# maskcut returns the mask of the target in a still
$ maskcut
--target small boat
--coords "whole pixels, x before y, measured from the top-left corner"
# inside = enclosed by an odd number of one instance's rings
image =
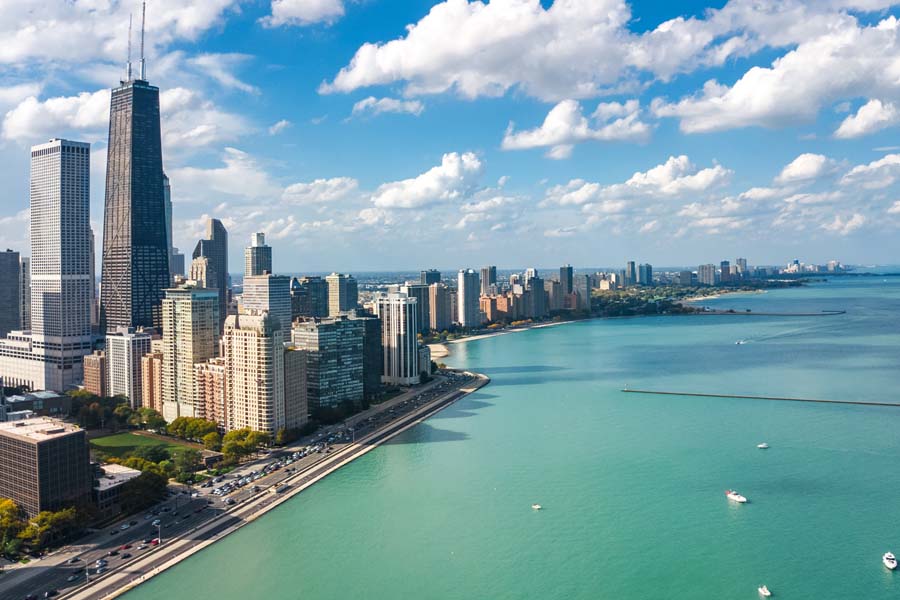
[[[759,449],[768,449],[769,447],[770,446],[766,443],[764,442],[757,445],[758,450]]]
[[[898,563],[896,558],[890,551],[884,554],[882,559],[884,566],[891,570],[896,570]]]
[[[739,503],[746,503],[748,499],[734,490],[726,490],[725,493],[726,497],[730,500]]]
[[[746,342],[747,341],[742,339],[735,342],[736,345],[742,345],[746,343]]]
[[[758,588],[759,595],[765,597],[770,597],[772,596],[772,592],[768,589],[766,585],[763,585]]]
[[[539,504],[535,503],[531,505],[532,509],[537,511],[542,509],[542,506]]]

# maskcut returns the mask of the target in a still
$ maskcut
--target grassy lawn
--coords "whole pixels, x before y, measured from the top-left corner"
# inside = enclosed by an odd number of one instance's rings
[[[143,436],[128,432],[125,432],[117,434],[96,438],[90,440],[90,444],[93,449],[103,452],[109,456],[120,457],[125,456],[140,446],[145,446],[164,445],[169,452],[180,450],[185,447],[192,447],[187,444],[180,444],[171,440],[162,440]]]

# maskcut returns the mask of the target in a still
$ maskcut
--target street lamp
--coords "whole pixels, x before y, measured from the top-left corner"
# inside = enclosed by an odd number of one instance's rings
[[[158,533],[157,542],[158,540],[157,546],[161,546],[162,541],[161,536],[161,519],[157,525],[158,529]]]

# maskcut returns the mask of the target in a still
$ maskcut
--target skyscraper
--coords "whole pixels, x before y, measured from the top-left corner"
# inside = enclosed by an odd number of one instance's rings
[[[126,78],[111,94],[104,218],[100,313],[102,331],[120,326],[160,327],[163,290],[171,285],[170,266],[170,241],[167,231],[165,188],[162,160],[159,101],[159,89],[146,81],[142,56],[139,78],[132,78],[130,61]]]
[[[307,385],[309,409],[314,413],[320,409],[335,408],[344,403],[360,404],[364,393],[364,370],[363,347],[364,323],[358,319],[351,319],[344,315],[322,319],[314,319],[296,322],[292,330],[292,343],[295,348],[307,351]]]
[[[433,269],[423,270],[420,273],[420,284],[430,285],[441,281],[441,275],[440,271]]]
[[[90,302],[91,298],[89,201],[90,145],[86,143],[57,139],[31,148],[31,332],[0,346],[0,374],[8,385],[22,385],[36,389],[64,391],[82,380],[83,356],[91,353]]]
[[[356,308],[358,304],[358,289],[356,280],[350,275],[333,273],[325,278],[328,285],[329,316],[335,316],[339,314]]]
[[[479,296],[480,294],[480,287],[479,274],[471,269],[458,271],[458,321],[461,326],[466,327],[477,327],[481,325]]]
[[[194,374],[194,364],[208,360],[216,355],[219,338],[219,298],[216,291],[186,285],[181,287],[168,289],[162,306],[163,326],[163,351],[161,393],[163,417],[170,422],[179,416],[192,417],[201,416],[195,401]]]
[[[648,264],[640,264],[638,270],[638,283],[643,286],[653,286],[653,276],[652,265]]]
[[[722,260],[720,264],[720,282],[724,284],[732,282],[732,272],[730,262],[726,260]]]
[[[132,409],[137,409],[145,406],[142,399],[141,358],[151,351],[151,338],[150,334],[141,330],[136,331],[132,328],[119,327],[112,331],[108,332],[106,339],[106,358],[108,378],[107,395],[112,396],[122,395],[127,398]]]
[[[296,277],[291,283],[291,306],[292,318],[303,317],[319,318],[328,316],[329,305],[328,283],[320,277],[302,277],[298,279]]]
[[[245,277],[243,291],[241,298],[241,309],[252,309],[266,311],[272,319],[277,319],[282,329],[286,332],[290,331],[292,320],[291,310],[290,277],[279,275],[265,274]]]
[[[706,264],[698,266],[698,280],[699,284],[713,286],[716,284],[716,266],[713,264]]]
[[[10,331],[22,329],[21,314],[21,263],[19,253],[8,249],[4,252],[0,252],[0,337],[5,337]]]
[[[497,270],[496,266],[487,266],[481,268],[480,279],[481,277],[481,284],[480,295],[491,295],[496,291],[496,287],[491,286],[496,286],[497,280]]]
[[[170,181],[167,175],[163,172],[163,190],[165,217],[166,235],[166,243],[170,276],[171,278],[176,271],[175,266],[175,252],[173,236],[173,217]]]
[[[453,321],[452,302],[451,298],[452,294],[450,288],[443,283],[437,282],[429,285],[429,297],[430,319],[429,323],[430,329],[437,331],[443,331],[449,328]]]
[[[430,329],[430,301],[429,286],[408,282],[404,285],[399,287],[399,291],[416,300],[417,308],[417,318],[415,326],[417,332],[422,333],[427,333]]]
[[[574,274],[573,267],[569,264],[560,267],[560,274],[559,278],[561,287],[560,291],[563,298],[574,292],[574,285],[573,278]]]
[[[265,233],[254,233],[251,238],[251,245],[245,248],[245,277],[261,275],[268,273],[272,273],[272,248],[265,243]]]
[[[377,299],[378,312],[382,325],[382,344],[384,351],[383,362],[382,382],[391,385],[412,385],[420,382],[420,374],[418,360],[418,345],[416,333],[417,315],[417,299],[408,297],[405,293],[393,293]]]
[[[220,327],[224,324],[229,300],[228,279],[228,236],[227,231],[220,220],[211,218],[207,223],[207,238],[198,241],[192,254],[193,260],[203,256],[208,259],[210,267],[215,272],[215,288],[218,292]]]
[[[20,266],[21,316],[21,326],[24,331],[30,331],[31,327],[31,276],[30,272],[31,262],[29,257],[21,257],[20,262]],[[91,285],[96,285],[93,281]]]
[[[628,261],[626,264],[625,274],[624,277],[625,281],[624,282],[625,286],[631,285],[635,285],[637,282],[637,275],[636,266],[634,261]]]
[[[284,399],[284,334],[280,323],[265,311],[251,309],[249,313],[229,316],[226,320],[222,346],[225,361],[227,430],[247,428],[268,433],[273,436],[280,429],[285,428]]]

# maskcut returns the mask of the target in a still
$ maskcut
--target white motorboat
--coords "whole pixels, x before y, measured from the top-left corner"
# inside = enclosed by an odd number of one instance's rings
[[[535,510],[541,510],[542,508],[543,507],[539,504],[536,503],[532,504],[532,509]]]
[[[735,502],[740,503],[746,503],[748,499],[734,490],[726,490],[725,494],[728,499]]]
[[[736,345],[744,345],[746,342],[747,341],[742,339],[735,342]]]
[[[757,447],[759,449],[768,449],[769,447],[769,445],[765,442],[758,444]]]
[[[896,557],[890,552],[886,552],[883,556],[882,560],[884,565],[891,570],[896,570],[898,563]]]
[[[758,588],[759,595],[765,597],[770,597],[772,596],[772,592],[768,589],[766,585],[763,585]]]

